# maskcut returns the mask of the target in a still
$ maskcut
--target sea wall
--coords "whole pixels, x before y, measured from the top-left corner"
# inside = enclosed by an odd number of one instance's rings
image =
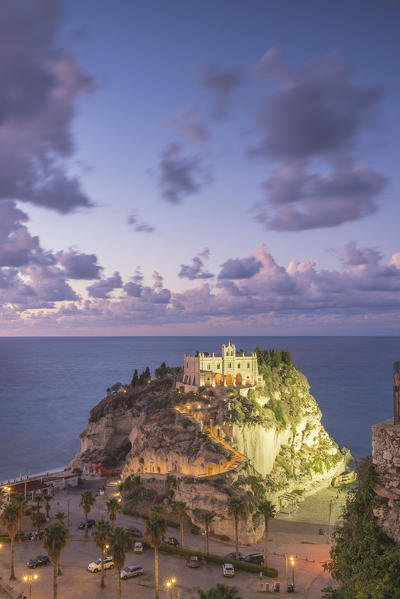
[[[392,418],[372,426],[372,457],[379,479],[380,484],[376,489],[378,495],[387,499],[387,508],[376,510],[375,514],[378,518],[380,524],[388,535],[398,542],[400,542],[400,424],[394,424]]]

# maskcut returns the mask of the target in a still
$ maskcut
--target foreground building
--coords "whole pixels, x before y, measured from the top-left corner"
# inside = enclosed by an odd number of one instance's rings
[[[242,351],[237,352],[235,345],[229,343],[227,346],[223,344],[221,354],[198,353],[194,356],[185,353],[184,358],[184,373],[182,382],[186,385],[197,386],[231,386],[254,385],[262,382],[262,377],[259,375],[257,357],[255,353],[247,355]]]

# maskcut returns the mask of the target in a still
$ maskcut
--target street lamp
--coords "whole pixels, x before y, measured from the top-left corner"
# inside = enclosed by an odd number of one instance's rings
[[[23,577],[23,581],[29,583],[29,599],[31,599],[32,596],[31,589],[32,582],[36,581],[38,579],[38,575],[36,574],[32,575],[26,575]]]
[[[294,590],[295,585],[294,580],[294,574],[295,560],[293,556],[290,556],[289,560],[292,567],[292,582],[293,592]]]
[[[166,588],[170,591],[170,599],[172,599],[172,590],[176,583],[176,579],[173,577],[169,579],[168,579],[165,584]]]

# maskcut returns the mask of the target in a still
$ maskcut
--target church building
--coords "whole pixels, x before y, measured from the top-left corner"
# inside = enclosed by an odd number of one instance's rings
[[[258,371],[257,355],[254,352],[247,356],[243,351],[237,353],[235,345],[230,343],[227,345],[223,344],[221,354],[198,353],[194,356],[185,353],[184,360],[184,368],[183,383],[188,385],[201,386],[231,386],[254,385],[258,383],[262,383],[262,378]]]

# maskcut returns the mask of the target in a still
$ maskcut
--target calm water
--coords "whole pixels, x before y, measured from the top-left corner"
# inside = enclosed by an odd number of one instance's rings
[[[80,447],[79,434],[85,428],[90,410],[105,394],[105,389],[116,381],[129,382],[134,369],[143,370],[148,364],[153,371],[164,360],[170,365],[182,365],[184,352],[207,351],[219,352],[222,344],[227,341],[227,337],[130,337],[76,338],[0,338],[0,480],[17,476],[26,469],[32,473],[44,471],[66,465]],[[323,423],[339,444],[348,446],[355,456],[367,455],[371,449],[371,424],[392,416],[392,362],[400,359],[400,337],[232,337],[231,342],[250,351],[256,346],[291,349],[295,365],[306,375],[311,385],[311,391],[317,400],[323,413]]]

